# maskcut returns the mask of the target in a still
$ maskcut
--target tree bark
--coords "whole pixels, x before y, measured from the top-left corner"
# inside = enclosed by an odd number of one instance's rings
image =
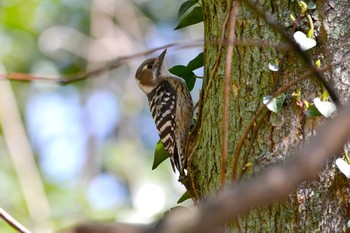
[[[224,64],[228,45],[220,38],[226,38],[231,24],[227,20],[233,2],[222,0],[202,0],[205,32],[205,76],[199,104],[199,111],[196,125],[190,136],[188,149],[189,159],[188,167],[192,188],[192,194],[195,199],[203,199],[220,190],[221,163],[222,125],[225,65],[231,65],[231,74],[229,112],[228,158],[226,178],[226,183],[231,182],[234,155],[247,128],[261,106],[263,97],[270,94],[304,74],[308,71],[305,61],[294,51],[284,51],[276,47],[263,47],[262,44],[282,42],[282,36],[274,30],[243,3],[240,5],[235,34],[237,39],[242,42],[253,41],[261,41],[252,46],[237,45],[234,50],[232,64]],[[316,231],[329,232],[345,232],[350,213],[350,192],[349,183],[343,175],[338,172],[332,159],[325,166],[325,170],[320,174],[318,182],[306,182],[290,195],[288,201],[252,211],[248,214],[240,217],[241,227],[248,232],[312,232]],[[319,81],[314,76],[293,86],[284,93],[287,97],[282,110],[278,113],[272,113],[266,109],[259,113],[242,144],[242,149],[239,154],[235,183],[252,177],[258,171],[285,160],[287,156],[297,149],[307,140],[316,133],[317,126],[322,124],[322,117],[306,118],[303,110],[297,104],[291,94],[300,88],[302,100],[312,101],[315,97],[320,97],[322,89]],[[312,13],[314,17],[317,46],[308,52],[313,61],[321,59],[322,64],[332,64],[349,56],[350,40],[349,11],[350,3],[346,0],[335,3],[331,1],[324,1],[318,4],[316,10]],[[289,15],[300,16],[300,8],[297,2],[285,0],[275,1],[259,0],[258,5],[268,13],[287,30],[291,30],[287,25],[292,25]],[[347,61],[327,72],[327,79],[332,82],[342,101],[346,102],[349,95],[350,79],[350,62]],[[280,72],[273,72],[268,69],[268,64],[276,60],[280,60]],[[307,21],[302,18],[297,29],[307,32],[308,25],[302,23]]]

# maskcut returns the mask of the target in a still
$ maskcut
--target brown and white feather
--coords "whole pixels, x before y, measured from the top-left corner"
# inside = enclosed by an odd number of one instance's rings
[[[157,58],[151,58],[142,63],[136,73],[137,82],[139,86],[147,96],[151,113],[157,128],[160,139],[164,147],[169,153],[173,170],[175,171],[175,166],[180,173],[183,174],[185,163],[185,148],[189,130],[192,124],[193,102],[189,91],[184,81],[180,78],[170,75],[163,63],[163,60],[166,50]]]

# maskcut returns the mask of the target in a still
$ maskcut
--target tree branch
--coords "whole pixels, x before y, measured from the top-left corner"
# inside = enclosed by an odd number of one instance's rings
[[[149,225],[133,224],[120,223],[114,224],[98,224],[88,223],[86,224],[82,224],[71,229],[60,232],[63,233],[143,233],[150,230],[154,228]]]
[[[39,76],[23,73],[18,73],[14,72],[14,73],[0,74],[0,80],[3,79],[21,81],[27,82],[34,81],[38,81],[56,84],[62,85],[66,85],[78,82],[84,80],[94,78],[101,74],[121,66],[133,59],[142,56],[146,56],[151,54],[159,50],[163,50],[165,48],[173,47],[178,49],[191,48],[189,47],[203,46],[203,40],[195,40],[187,43],[183,43],[177,42],[168,44],[152,49],[141,52],[127,56],[123,56],[115,58],[110,61],[105,65],[101,67],[91,71],[83,72],[68,76],[59,77],[55,77]]]
[[[229,187],[198,207],[189,211],[181,209],[175,210],[166,217],[161,224],[152,229],[143,229],[137,232],[147,233],[151,232],[158,233],[208,233],[216,232],[216,228],[225,222],[231,220],[236,216],[246,213],[251,209],[275,203],[287,198],[289,194],[295,190],[302,182],[312,180],[318,177],[318,173],[323,167],[326,161],[340,151],[350,137],[350,105],[345,106],[347,107],[340,109],[338,116],[333,119],[329,119],[313,138],[310,143],[306,145],[289,159],[286,163],[276,166],[245,183]],[[73,231],[70,233],[90,233],[87,231]],[[121,232],[112,230],[104,232],[115,233]],[[123,231],[126,233],[135,232],[129,231]]]
[[[225,73],[224,95],[224,99],[222,127],[222,133],[221,168],[221,186],[224,187],[225,183],[226,174],[227,168],[227,154],[228,138],[229,116],[229,105],[230,83],[231,77],[232,59],[234,46],[236,22],[239,6],[236,1],[232,6],[229,14],[229,18],[230,26],[228,38],[228,44],[226,56]]]
[[[15,219],[4,210],[1,207],[0,209],[0,218],[4,219],[7,223],[19,232],[24,233],[32,233],[22,225]]]

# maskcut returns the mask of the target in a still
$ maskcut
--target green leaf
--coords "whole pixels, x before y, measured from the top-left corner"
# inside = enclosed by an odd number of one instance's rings
[[[190,91],[192,90],[195,84],[197,76],[191,71],[189,71],[187,67],[182,65],[178,65],[169,69],[169,72],[184,79],[186,83],[186,85]]]
[[[187,72],[187,67],[182,65],[177,65],[169,69],[169,72],[177,76],[182,77],[183,74]]]
[[[202,8],[200,7],[194,7],[191,12],[184,17],[176,27],[174,30],[180,29],[181,28],[192,25],[199,23],[203,21]]]
[[[306,112],[306,115],[307,117],[311,117],[322,116],[322,115],[316,107],[315,105],[310,105],[310,106]]]
[[[280,111],[283,105],[283,103],[286,97],[285,94],[282,94],[271,100],[272,96],[266,96],[263,98],[263,102],[267,107],[270,111],[277,113]]]
[[[189,8],[190,8],[198,2],[198,0],[189,0],[185,2],[180,6],[178,14],[179,19]]]
[[[318,68],[322,67],[321,66],[321,62],[319,58],[315,63],[315,66]]]
[[[307,4],[307,8],[310,10],[316,9],[316,4],[314,2],[310,2]]]
[[[336,109],[336,105],[334,103],[327,101],[321,101],[321,99],[319,98],[315,98],[313,101],[315,106],[322,115],[327,118],[331,116],[332,114]]]
[[[192,90],[195,84],[197,78],[201,78],[197,76],[196,76],[193,70],[195,70],[203,66],[204,66],[204,57],[203,52],[199,54],[186,65],[188,66],[178,65],[173,67],[169,69],[169,72],[184,79],[186,83],[186,84],[190,91]]]
[[[186,200],[191,198],[192,197],[188,190],[180,197],[180,198],[177,202],[177,204],[179,204],[185,201]]]
[[[191,71],[195,70],[204,66],[204,54],[202,51],[201,53],[197,55],[194,59],[189,62],[187,66],[187,69]]]
[[[284,102],[284,101],[286,97],[285,94],[282,94],[276,97],[276,103],[277,109],[279,112],[282,107]]]
[[[279,69],[279,68],[278,64],[273,61],[274,62],[269,63],[268,66],[271,71],[277,72]]]
[[[154,159],[152,167],[152,170],[156,169],[161,163],[169,157],[169,154],[165,149],[161,141],[159,140],[156,145],[154,155]]]
[[[323,101],[327,101],[329,96],[329,94],[327,90],[325,90],[322,94],[321,100]]]
[[[192,91],[194,87],[196,80],[199,77],[197,76],[192,72],[190,74],[183,77],[183,79],[184,79],[189,90]]]
[[[303,1],[301,1],[300,0],[299,5],[301,8],[301,12],[302,14],[306,12],[307,8],[307,4]]]
[[[200,54],[199,54],[186,65],[188,66],[179,65],[172,67],[172,68],[168,70],[173,74],[181,77],[184,73],[188,73],[204,66],[204,56],[202,51]]]

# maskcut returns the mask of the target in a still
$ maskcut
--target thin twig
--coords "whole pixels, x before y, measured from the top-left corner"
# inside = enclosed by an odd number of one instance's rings
[[[184,43],[173,43],[169,44],[149,50],[134,54],[133,55],[120,57],[113,59],[105,65],[101,67],[94,70],[61,77],[57,77],[41,76],[30,74],[24,73],[12,72],[5,74],[0,74],[0,80],[3,79],[26,82],[36,81],[49,83],[62,85],[66,85],[78,82],[83,80],[95,78],[102,74],[129,62],[133,59],[141,56],[145,56],[153,53],[159,50],[170,47],[175,47],[178,49],[184,49],[199,46],[203,46],[203,40],[195,40],[190,42]],[[248,40],[242,41],[236,38],[234,44],[237,46],[251,46],[267,48],[273,48],[286,51],[292,47],[287,43],[274,43],[263,40]],[[220,43],[216,40],[209,40],[205,43],[212,44],[220,44],[219,52],[224,44],[228,46],[229,42],[223,38]],[[214,67],[212,70],[210,77],[213,77],[218,67],[220,60],[220,56],[218,56],[215,63]]]
[[[236,23],[236,19],[239,7],[238,3],[236,1],[232,6],[229,17],[230,27],[228,37],[228,41],[229,43],[227,49],[226,57],[225,72],[224,95],[224,99],[222,128],[221,161],[221,185],[223,189],[225,182],[227,166],[227,157],[228,137],[229,115],[229,101],[230,83],[231,77],[232,59],[234,44]]]
[[[225,33],[226,29],[230,14],[228,14],[225,19],[222,26],[221,31],[221,39],[219,43],[219,46],[214,65],[209,74],[208,81],[208,83],[205,89],[203,98],[207,98],[208,93],[212,83],[212,81],[218,69],[221,59],[221,51],[223,47],[223,45],[228,44],[226,40],[225,39]],[[207,41],[205,42],[211,44],[210,41]]]
[[[110,61],[105,65],[97,69],[90,71],[67,76],[59,77],[53,78],[55,77],[49,77],[39,76],[28,74],[22,73],[10,72],[6,74],[0,74],[0,80],[4,79],[29,82],[27,81],[39,81],[56,84],[65,85],[75,83],[80,81],[97,77],[99,75],[111,70],[119,67],[125,64],[131,60],[141,56],[146,56],[155,52],[159,50],[166,48],[172,47],[180,49],[188,48],[198,46],[203,46],[203,40],[195,40],[186,43],[182,42],[171,43],[152,49],[131,55],[118,57]]]
[[[0,208],[0,217],[5,221],[11,226],[18,231],[22,233],[31,233],[31,231],[30,231],[21,224],[9,214],[4,210],[5,209]]]
[[[52,231],[52,226],[50,225],[51,217],[51,211],[50,207],[37,164],[24,126],[14,92],[11,85],[8,81],[0,82],[0,91],[1,95],[0,102],[0,123],[5,142],[14,166],[27,209],[33,226],[33,230],[42,230],[47,232]],[[0,72],[6,73],[6,71],[0,62]]]
[[[247,150],[244,152],[243,157],[243,161],[244,167],[241,172],[239,178],[237,175],[237,180],[240,180],[241,178],[248,169],[245,168],[248,168],[244,165],[246,165],[248,161],[248,156],[246,155],[249,155],[252,148],[252,145],[258,135],[259,129],[264,121],[264,117],[265,118],[267,114],[271,114],[272,113],[265,108],[262,108],[266,110],[259,116],[261,116],[259,120],[258,118],[257,121],[254,125],[254,129],[252,134],[249,140],[249,142]],[[240,155],[241,154],[237,155],[240,156]]]
[[[222,127],[221,162],[221,188],[223,189],[225,188],[225,184],[227,168],[227,154],[228,154],[227,150],[228,146],[229,116],[229,108],[230,102],[229,100],[231,75],[232,65],[232,61],[233,51],[235,43],[235,32],[237,19],[237,15],[239,10],[239,2],[234,2],[231,7],[229,16],[229,20],[230,26],[228,36],[228,43],[226,56],[225,71],[224,96],[223,117]],[[239,216],[236,216],[234,220],[235,220],[238,230],[241,233],[243,232]]]

